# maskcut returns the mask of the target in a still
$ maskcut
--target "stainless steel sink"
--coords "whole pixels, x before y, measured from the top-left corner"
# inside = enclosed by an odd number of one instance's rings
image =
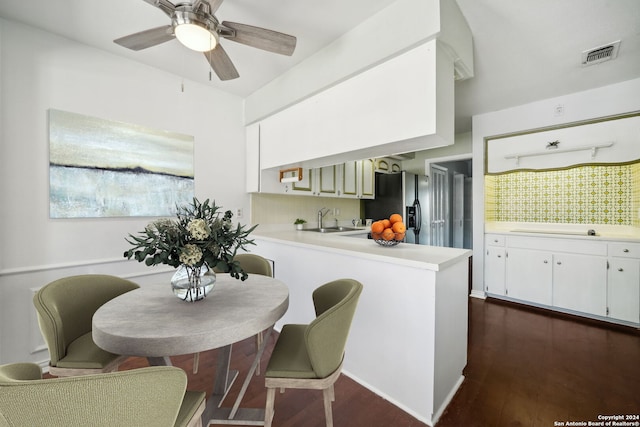
[[[324,233],[344,232],[345,231],[355,231],[360,229],[347,227],[337,226],[339,227],[327,227],[319,228],[303,229],[303,231],[308,231]]]

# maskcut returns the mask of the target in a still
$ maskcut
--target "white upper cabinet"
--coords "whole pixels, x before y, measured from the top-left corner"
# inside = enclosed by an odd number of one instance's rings
[[[354,160],[453,144],[454,140],[454,111],[453,107],[454,73],[452,59],[436,41],[432,40],[333,86],[261,121],[261,168],[271,168],[314,161],[325,164],[338,164],[347,158]]]
[[[636,114],[631,116],[609,118],[589,123],[572,125],[568,127],[539,131],[489,139],[487,143],[487,173],[497,173],[520,169],[550,169],[590,163],[614,163],[634,161],[640,159],[640,116]]]
[[[372,158],[358,161],[349,161],[342,164],[339,169],[339,182],[340,186],[339,195],[340,197],[368,199],[373,199],[375,196],[375,162]]]
[[[291,184],[290,194],[321,196],[335,196],[337,193],[337,167],[333,165],[319,168],[309,169],[304,169],[302,180]]]
[[[256,123],[245,128],[246,134],[246,185],[246,191],[249,193],[260,191],[260,125]]]

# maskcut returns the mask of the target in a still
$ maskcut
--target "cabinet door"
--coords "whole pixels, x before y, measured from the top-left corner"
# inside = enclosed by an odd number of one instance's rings
[[[337,184],[336,171],[337,169],[335,165],[327,166],[320,168],[315,171],[317,176],[318,182],[316,187],[319,195],[330,196],[335,196],[337,193]]]
[[[291,193],[296,194],[312,195],[314,190],[314,169],[303,169],[302,180],[292,183],[291,189]]]
[[[605,257],[569,254],[554,254],[553,259],[553,306],[602,316],[606,316],[607,281],[607,266]]]
[[[498,295],[505,295],[505,247],[487,246],[485,261],[485,292]]]
[[[260,191],[260,131],[259,124],[254,124],[246,127],[246,137],[245,141],[246,147],[246,191],[249,193]]]
[[[524,249],[509,248],[507,253],[506,272],[506,295],[512,298],[547,305],[551,305],[552,299],[552,254],[548,252]]]
[[[610,264],[608,272],[607,299],[608,316],[617,319],[636,323],[640,323],[640,259],[621,258],[615,257],[610,259]]]
[[[341,184],[342,190],[342,195],[346,197],[352,197],[354,198],[358,197],[358,161],[348,161],[343,164],[342,169],[342,180]]]
[[[375,195],[375,161],[372,159],[366,159],[359,162],[361,170],[360,175],[359,183],[360,197],[364,199],[373,199]]]

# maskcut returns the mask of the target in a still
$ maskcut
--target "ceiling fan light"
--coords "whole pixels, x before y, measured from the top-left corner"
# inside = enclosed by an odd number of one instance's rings
[[[204,52],[210,51],[216,47],[218,41],[216,35],[208,29],[195,23],[182,23],[175,27],[174,32],[177,39],[186,47],[195,51]]]

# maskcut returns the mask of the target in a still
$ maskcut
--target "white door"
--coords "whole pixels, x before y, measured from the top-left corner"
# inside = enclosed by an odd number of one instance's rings
[[[465,175],[458,173],[454,173],[453,180],[453,204],[452,237],[452,246],[456,248],[464,248],[464,226],[465,200],[464,196],[465,190]]]
[[[432,183],[431,200],[431,245],[436,246],[449,246],[449,201],[448,178],[448,169],[443,167],[431,164],[431,179]]]

